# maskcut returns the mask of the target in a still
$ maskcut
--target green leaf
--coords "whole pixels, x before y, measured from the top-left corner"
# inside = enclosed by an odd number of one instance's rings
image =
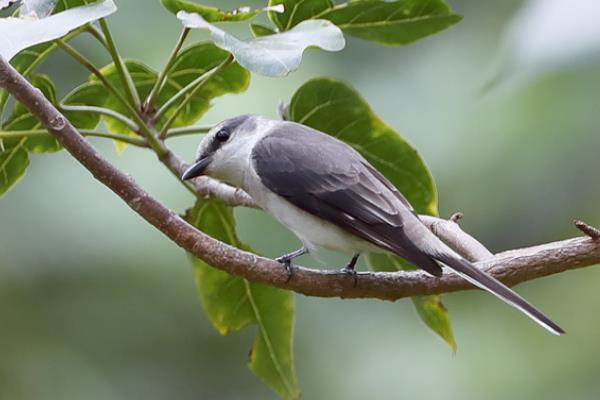
[[[25,147],[26,138],[21,138],[18,142],[10,145],[5,142],[3,148],[0,148],[0,197],[6,193],[11,187],[17,183],[24,174],[29,164],[29,157]]]
[[[431,295],[427,296],[418,296],[411,298],[419,315],[422,320],[428,327],[439,335],[451,348],[455,353],[457,349],[457,344],[454,337],[447,309],[446,309],[441,300],[441,296],[437,295]]]
[[[192,258],[195,279],[205,312],[218,332],[222,334],[237,331],[251,324],[258,324],[258,332],[251,349],[248,363],[251,370],[262,380],[276,391],[284,399],[298,399],[299,395],[294,368],[292,347],[294,300],[292,293],[262,284],[254,283],[213,268],[200,259]],[[236,235],[232,209],[218,200],[207,200],[199,202],[186,213],[186,220],[209,235],[219,240],[245,250],[250,249],[241,243]]]
[[[199,4],[195,2],[187,0],[161,0],[161,4],[168,10],[174,14],[176,14],[180,11],[200,14],[207,22],[235,22],[247,20],[252,18],[266,9],[252,9],[249,7],[242,7],[229,11],[222,10],[218,8]]]
[[[22,50],[37,44],[47,42],[61,37],[75,29],[90,22],[106,16],[116,11],[116,6],[112,0],[102,0],[95,3],[70,9],[41,19],[29,18],[18,18],[12,17],[0,18],[0,54],[4,59],[9,60]]]
[[[74,89],[63,99],[62,103],[66,105],[82,105],[102,107],[107,101],[108,93],[104,86],[98,82],[87,82]],[[65,111],[64,115],[77,129],[96,129],[101,120],[101,116],[97,113],[77,111],[78,112],[69,111]]]
[[[344,32],[356,37],[389,45],[404,45],[443,30],[455,24],[461,20],[461,16],[453,13],[445,0],[433,0],[423,1],[405,0],[390,2],[379,0],[358,0],[338,5],[318,15],[317,17],[329,20],[341,28]]]
[[[252,39],[244,41],[240,40],[217,27],[207,22],[198,14],[180,11],[178,17],[186,28],[195,28],[208,29],[215,44],[221,48],[228,51],[234,55],[237,62],[248,70],[268,76],[283,76],[298,68],[301,61],[304,50],[309,47],[314,46],[319,47],[327,51],[340,51],[346,44],[342,33],[336,26],[325,20],[304,21],[287,32]]]
[[[400,137],[396,131],[380,119],[371,109],[364,99],[352,88],[344,83],[329,78],[319,78],[307,82],[296,91],[289,106],[289,119],[307,125],[331,135],[349,144],[365,157],[369,162],[381,172],[400,190],[419,213],[437,215],[437,197],[433,178],[416,150]],[[442,306],[439,296],[429,296],[413,300],[419,314],[424,322],[437,333],[454,349],[456,345],[453,338],[451,327],[446,310]],[[372,269],[380,271],[392,271],[414,268],[408,263],[398,257],[386,254],[370,254],[367,258]]]
[[[270,35],[278,33],[274,30],[268,27],[262,26],[264,25],[254,24],[250,24],[250,27],[252,32],[255,37],[267,36]]]
[[[274,24],[283,32],[289,30],[299,23],[307,19],[311,19],[334,6],[331,0],[269,0],[269,6],[284,4],[284,13],[269,12],[269,17]]]
[[[6,131],[24,131],[28,130],[43,129],[42,125],[22,104],[17,102],[14,107],[12,113],[1,128]],[[55,152],[63,148],[54,137],[49,135],[26,138],[22,145],[26,150],[37,153]],[[32,75],[31,80],[32,85],[40,90],[44,95],[48,99],[54,104],[56,104],[56,90],[54,85],[50,78],[45,75]],[[23,139],[7,139],[2,142],[8,147],[15,146]]]

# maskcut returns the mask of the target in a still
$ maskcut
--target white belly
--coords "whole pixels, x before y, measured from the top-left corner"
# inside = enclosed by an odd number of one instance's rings
[[[281,197],[268,190],[254,174],[248,174],[246,181],[245,189],[260,207],[270,214],[297,236],[310,251],[314,251],[318,246],[350,255],[367,252],[383,252],[386,251],[345,231],[333,224],[318,218],[300,209]]]

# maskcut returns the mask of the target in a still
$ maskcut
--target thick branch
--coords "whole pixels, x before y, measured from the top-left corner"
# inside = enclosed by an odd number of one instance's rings
[[[276,262],[234,248],[219,242],[194,228],[143,190],[127,175],[115,168],[95,150],[41,93],[35,89],[6,62],[0,58],[0,85],[26,106],[75,158],[99,180],[118,195],[136,212],[181,247],[214,266],[230,273],[253,281],[262,282],[307,295],[326,297],[398,299],[403,297],[456,291],[473,288],[468,283],[456,275],[449,273],[440,278],[432,277],[422,272],[366,273],[359,274],[358,284],[354,286],[354,278],[344,273],[298,268],[293,277],[288,283],[286,270]],[[600,263],[600,240],[584,237],[501,253],[477,265],[509,285],[572,269]]]

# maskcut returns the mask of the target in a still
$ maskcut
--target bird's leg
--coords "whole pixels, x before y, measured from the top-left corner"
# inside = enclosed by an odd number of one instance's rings
[[[354,268],[357,261],[360,255],[359,253],[358,253],[354,255],[350,261],[341,271],[348,274],[352,275],[354,278],[354,287],[356,287],[357,283],[357,273]]]
[[[291,261],[295,258],[308,253],[308,249],[304,246],[297,250],[287,254],[281,256],[275,259],[278,262],[282,263],[285,267],[288,273],[288,282],[291,278],[293,273],[293,269]]]

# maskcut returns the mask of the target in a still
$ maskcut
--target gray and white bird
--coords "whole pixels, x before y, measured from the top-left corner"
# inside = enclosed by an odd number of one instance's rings
[[[199,144],[196,161],[183,174],[182,179],[187,180],[204,174],[246,191],[259,206],[293,232],[305,244],[302,248],[277,259],[291,271],[291,259],[320,247],[351,255],[352,259],[344,269],[347,273],[354,273],[354,266],[360,254],[367,252],[385,252],[397,255],[437,277],[442,275],[442,264],[446,265],[469,282],[491,293],[521,311],[550,332],[559,335],[565,333],[562,329],[522,297],[494,278],[478,269],[446,245],[425,226],[407,200],[391,183],[354,149],[333,137],[298,123],[270,119],[253,115],[242,115],[224,121],[212,128]]]

